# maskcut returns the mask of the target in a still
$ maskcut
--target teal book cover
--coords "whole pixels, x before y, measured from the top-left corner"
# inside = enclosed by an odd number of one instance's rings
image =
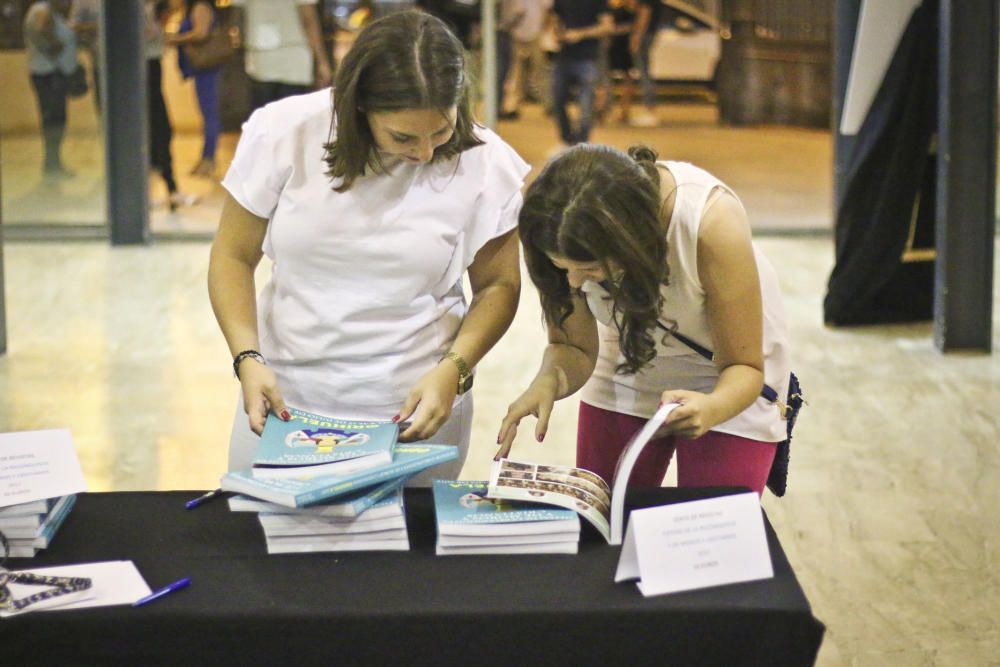
[[[502,499],[493,499],[486,497],[489,485],[487,481],[433,480],[433,492],[435,511],[439,532],[447,532],[448,527],[550,521],[578,521],[577,513],[571,510],[522,501]]]
[[[70,494],[62,497],[52,509],[40,528],[38,535],[34,538],[33,546],[37,548],[47,548],[51,543],[57,532],[65,521],[77,499],[76,494]]]
[[[234,471],[222,476],[221,487],[225,490],[248,495],[289,507],[302,507],[341,497],[361,489],[396,478],[408,476],[435,465],[458,458],[458,448],[450,445],[414,444],[410,445],[396,445],[392,462],[341,475],[318,475],[310,477],[261,479],[256,477],[249,471]]]
[[[368,515],[386,515],[401,514],[403,505],[402,488],[407,478],[399,477],[377,485],[362,489],[353,493],[306,508],[292,508],[245,495],[236,495],[229,499],[230,510],[237,512],[259,512],[299,514],[321,517],[340,518],[349,518],[356,517],[364,512]]]
[[[393,447],[396,443],[399,431],[398,424],[386,421],[359,421],[320,415],[289,407],[291,418],[287,423],[272,414],[268,415],[253,461],[254,475],[259,477],[297,475],[302,471],[287,471],[288,467],[325,466],[324,471],[335,475],[349,468],[353,470],[391,461]],[[352,460],[353,464],[337,465]]]

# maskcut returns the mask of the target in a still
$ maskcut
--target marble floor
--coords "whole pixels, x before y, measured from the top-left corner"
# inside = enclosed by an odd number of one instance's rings
[[[763,502],[816,614],[828,627],[817,665],[846,665],[1000,665],[1000,520],[1000,301],[994,292],[994,354],[942,354],[933,347],[931,324],[832,329],[822,323],[822,299],[834,256],[829,235],[761,234],[758,243],[779,268],[794,341],[794,364],[809,398],[796,429],[788,494],[779,500],[766,494]],[[225,466],[228,431],[238,388],[229,371],[228,352],[211,314],[205,286],[208,240],[159,241],[147,247],[110,247],[104,242],[7,242],[4,247],[9,350],[0,360],[0,431],[64,427],[71,429],[91,491],[214,488]],[[661,152],[712,166],[743,194],[761,232],[787,228],[789,220],[814,221],[793,228],[829,228],[829,142],[826,133],[782,128],[717,129],[697,111],[676,110],[677,122],[650,135]],[[537,367],[543,340],[537,300],[525,277],[520,309],[511,330],[479,367],[472,451],[462,476],[482,479],[493,451],[500,418]],[[514,454],[550,463],[572,463],[576,400],[559,403],[544,445],[522,433]],[[555,142],[550,128],[537,124],[527,131],[504,124],[500,127],[534,164]],[[636,136],[623,128],[601,127],[594,140],[623,144]],[[189,218],[175,213],[175,226],[205,226],[211,209]],[[183,138],[176,144],[182,164],[197,141]],[[724,136],[724,144],[698,143]],[[766,150],[768,137],[782,150]]]

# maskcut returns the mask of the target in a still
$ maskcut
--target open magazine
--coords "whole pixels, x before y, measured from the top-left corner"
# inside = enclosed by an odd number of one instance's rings
[[[554,505],[575,511],[592,524],[611,545],[621,545],[623,536],[625,494],[628,481],[635,463],[643,449],[678,403],[669,403],[661,406],[653,417],[633,436],[620,455],[611,485],[595,473],[580,468],[515,461],[506,458],[495,461],[492,466],[487,496],[493,498],[524,500]]]

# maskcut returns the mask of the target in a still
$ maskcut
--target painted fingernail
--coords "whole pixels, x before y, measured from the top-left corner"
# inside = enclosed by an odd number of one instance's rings
[[[290,412],[286,409],[281,412],[281,418],[285,421],[290,421],[291,417]]]
[[[545,435],[544,433],[537,435],[537,440],[538,442],[542,442],[544,439]]]
[[[398,414],[394,416],[391,421],[394,423],[398,422],[400,418],[400,414],[399,416]]]

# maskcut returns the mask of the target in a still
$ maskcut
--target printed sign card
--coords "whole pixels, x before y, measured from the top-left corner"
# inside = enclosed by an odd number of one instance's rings
[[[616,582],[638,579],[637,585],[644,596],[656,595],[774,577],[759,499],[755,492],[735,495],[635,510],[631,513],[615,578]]]
[[[0,433],[0,507],[18,504],[86,491],[86,485],[69,430],[64,429]]]

